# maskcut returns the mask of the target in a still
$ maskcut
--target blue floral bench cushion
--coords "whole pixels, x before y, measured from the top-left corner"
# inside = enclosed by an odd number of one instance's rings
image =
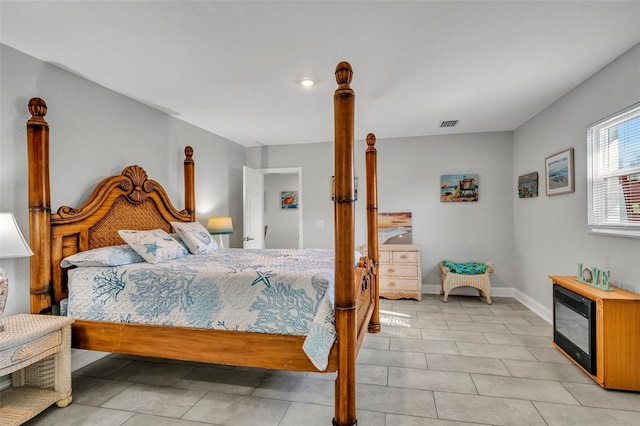
[[[449,268],[450,272],[458,274],[466,275],[470,275],[485,274],[489,266],[483,263],[475,262],[458,263],[446,260],[442,263],[445,267]]]

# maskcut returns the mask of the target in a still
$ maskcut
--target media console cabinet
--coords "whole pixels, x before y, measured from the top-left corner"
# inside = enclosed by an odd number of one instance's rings
[[[553,283],[569,290],[595,302],[596,374],[592,375],[554,342],[555,346],[603,388],[633,391],[640,391],[640,295],[629,292],[612,286],[613,291],[605,291],[581,282],[570,276],[550,276]],[[554,317],[554,330],[556,321]]]

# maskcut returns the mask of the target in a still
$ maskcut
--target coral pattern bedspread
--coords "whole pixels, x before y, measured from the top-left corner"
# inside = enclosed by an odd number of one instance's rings
[[[142,262],[116,267],[79,267],[69,271],[69,298],[68,315],[87,320],[165,325],[306,336],[303,348],[318,370],[325,370],[329,352],[336,337],[334,315],[334,251],[320,249],[280,250],[227,249],[204,255],[190,255],[185,258],[156,264]]]

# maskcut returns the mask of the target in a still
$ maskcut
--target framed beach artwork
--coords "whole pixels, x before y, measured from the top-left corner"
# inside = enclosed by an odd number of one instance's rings
[[[394,212],[390,213],[378,213],[378,223],[379,233],[378,231],[379,244],[412,244],[412,212]]]
[[[281,209],[298,209],[298,191],[281,191],[280,195],[281,201]]]
[[[518,177],[518,192],[519,198],[530,198],[538,196],[538,172],[533,172],[522,175]]]
[[[441,202],[455,202],[478,201],[479,189],[479,176],[476,174],[457,174],[455,175],[442,175],[440,184],[441,188],[440,198]]]
[[[573,147],[550,156],[545,159],[546,191],[546,195],[557,195],[574,192],[574,172]]]

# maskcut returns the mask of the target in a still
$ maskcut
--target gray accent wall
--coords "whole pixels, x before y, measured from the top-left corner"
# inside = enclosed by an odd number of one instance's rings
[[[440,280],[438,263],[444,259],[486,261],[492,262],[496,270],[492,283],[497,287],[511,287],[514,279],[512,262],[513,244],[513,196],[517,194],[516,184],[512,179],[512,132],[496,132],[378,140],[378,208],[380,212],[411,212],[413,219],[413,243],[422,246],[422,284],[437,285]],[[304,246],[333,248],[333,206],[330,195],[333,164],[333,144],[323,144],[270,146],[249,148],[249,156],[255,168],[302,167],[304,176],[303,184],[304,202]],[[444,174],[460,174],[473,173],[479,175],[479,202],[440,203],[440,176]],[[360,140],[356,142],[356,170],[359,180],[359,198],[356,204],[356,241],[357,245],[366,243],[366,209],[365,142]],[[318,228],[318,221],[324,221],[325,228]]]
[[[549,275],[577,275],[577,262],[610,270],[613,284],[636,293],[640,293],[640,239],[588,234],[587,223],[587,126],[640,101],[640,45],[637,45],[523,125],[514,132],[513,180],[523,173],[539,171],[541,192],[539,198],[525,199],[514,198],[514,262],[516,280],[511,284],[522,293],[550,309],[553,301]],[[575,176],[575,193],[552,196],[545,196],[544,165],[545,158],[567,148],[574,148]]]

